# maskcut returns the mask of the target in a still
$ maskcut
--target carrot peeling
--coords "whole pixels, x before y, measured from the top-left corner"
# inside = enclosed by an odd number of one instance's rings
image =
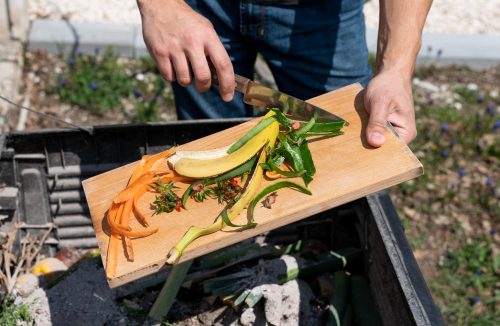
[[[153,166],[159,160],[170,156],[175,153],[176,147],[170,149],[154,155],[144,155],[138,163],[133,171],[125,189],[121,191],[114,197],[110,207],[106,215],[106,221],[110,229],[110,236],[106,259],[106,274],[108,278],[112,278],[116,276],[118,263],[118,245],[121,239],[127,260],[134,261],[134,251],[132,241],[133,238],[145,237],[158,232],[159,228],[152,228],[140,231],[132,231],[129,225],[130,219],[133,214],[143,226],[148,226],[147,219],[138,208],[137,203],[140,197],[150,189],[149,185],[160,178],[163,180],[174,180],[183,182],[187,182],[193,180],[190,178],[181,177],[170,171],[152,171]]]

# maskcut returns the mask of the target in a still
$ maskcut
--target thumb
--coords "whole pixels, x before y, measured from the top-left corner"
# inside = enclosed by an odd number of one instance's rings
[[[386,139],[387,122],[387,118],[389,114],[388,106],[382,101],[366,101],[369,102],[365,104],[370,115],[368,124],[366,130],[366,137],[369,144],[374,147],[379,147],[383,145]]]

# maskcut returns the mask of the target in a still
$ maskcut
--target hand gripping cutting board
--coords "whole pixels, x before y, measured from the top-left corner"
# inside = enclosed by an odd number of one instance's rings
[[[370,147],[365,140],[365,129],[368,117],[363,106],[363,96],[362,87],[357,83],[309,100],[313,104],[342,116],[351,124],[343,129],[345,134],[338,137],[310,142],[310,147],[317,171],[310,186],[314,195],[308,196],[290,189],[279,189],[277,203],[270,209],[259,207],[255,212],[257,227],[243,231],[231,228],[203,237],[193,242],[185,251],[180,261],[189,260],[262,233],[296,221],[416,177],[423,173],[422,165],[406,145],[388,129],[386,133],[387,142],[380,148],[376,149]],[[117,276],[108,280],[110,287],[118,286],[155,272],[164,266],[167,253],[179,240],[192,224],[201,227],[209,226],[224,207],[212,201],[202,204],[190,202],[188,210],[166,214],[156,215],[149,218],[150,227],[159,227],[159,232],[148,237],[132,240],[136,259],[132,262],[127,261],[121,248],[119,249]],[[135,164],[133,163],[85,180],[83,185],[104,264],[105,264],[109,237],[109,232],[104,218],[114,196],[125,187]],[[178,150],[207,150],[227,145],[240,137],[255,124],[256,119],[180,146]],[[139,202],[142,212],[149,212],[150,203],[154,200],[154,194],[148,192]],[[144,229],[133,217],[130,224],[133,230]],[[245,211],[235,220],[235,224],[244,224],[246,217]],[[265,181],[261,187],[265,186],[271,181]],[[160,165],[154,170],[161,170]]]

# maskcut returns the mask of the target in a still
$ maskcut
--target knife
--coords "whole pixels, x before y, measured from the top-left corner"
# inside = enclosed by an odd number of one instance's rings
[[[339,116],[299,99],[255,82],[242,76],[235,74],[235,91],[243,94],[243,102],[258,108],[263,108],[268,109],[273,108],[277,108],[290,118],[303,121],[307,121],[315,116],[317,122],[338,122],[343,121],[346,125],[350,124],[347,121]],[[217,75],[212,68],[212,81],[219,86]]]

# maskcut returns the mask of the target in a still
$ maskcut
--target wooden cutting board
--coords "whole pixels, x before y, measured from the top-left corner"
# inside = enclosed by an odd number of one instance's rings
[[[192,259],[262,233],[299,220],[416,177],[423,173],[422,165],[407,146],[388,129],[386,133],[387,142],[380,148],[375,149],[366,144],[364,132],[368,118],[363,106],[363,96],[362,87],[357,83],[309,100],[313,104],[338,114],[349,121],[350,125],[343,129],[345,134],[338,137],[311,142],[310,147],[317,170],[310,187],[314,195],[310,196],[288,189],[279,190],[276,204],[270,209],[259,207],[255,212],[257,227],[244,231],[228,228],[220,232],[200,238],[191,244],[182,256],[181,261]],[[191,225],[205,227],[211,224],[223,208],[215,202],[201,204],[191,203],[186,211],[154,216],[149,219],[151,227],[159,227],[159,232],[148,237],[132,240],[136,259],[132,262],[127,261],[121,248],[118,260],[117,277],[108,280],[111,288],[118,286],[158,271],[165,263],[167,253],[179,240]],[[133,163],[85,180],[83,184],[104,265],[106,262],[109,234],[104,217],[113,197],[124,188],[136,163]],[[179,150],[203,150],[216,148],[227,145],[240,137],[256,123],[256,119],[180,146]],[[148,192],[141,200],[139,204],[144,212],[149,212],[149,206],[155,195]],[[144,228],[133,218],[130,225],[134,231]],[[240,225],[246,221],[246,214],[242,213],[235,222]],[[262,187],[271,182],[266,180]]]

